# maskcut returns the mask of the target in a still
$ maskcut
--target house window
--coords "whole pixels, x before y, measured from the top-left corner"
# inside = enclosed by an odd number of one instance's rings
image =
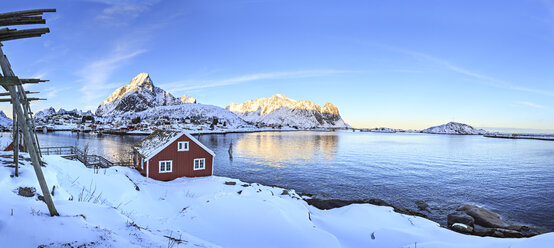
[[[168,173],[172,172],[172,161],[170,160],[166,160],[168,161],[159,161],[159,173]]]
[[[188,151],[189,149],[189,142],[187,141],[179,141],[178,144],[178,151]]]
[[[194,170],[204,170],[205,168],[205,158],[197,158],[199,159],[194,159]]]

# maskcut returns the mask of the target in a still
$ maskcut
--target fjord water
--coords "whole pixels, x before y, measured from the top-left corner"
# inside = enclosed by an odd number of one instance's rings
[[[351,199],[378,198],[407,208],[416,209],[415,200],[424,200],[430,205],[430,213],[424,212],[437,222],[446,224],[446,215],[464,203],[472,203],[486,207],[499,213],[507,220],[517,223],[534,225],[547,231],[554,231],[554,177],[554,141],[520,140],[487,138],[480,136],[440,135],[405,133],[389,134],[349,132],[311,132],[273,132],[197,135],[200,141],[216,153],[214,174],[269,185],[276,185],[325,198]],[[105,135],[101,137],[58,132],[38,135],[42,146],[73,145],[83,146],[88,143],[91,154],[103,155],[114,161],[128,156],[131,144],[143,138],[139,136],[117,136]],[[232,158],[228,153],[232,142]]]

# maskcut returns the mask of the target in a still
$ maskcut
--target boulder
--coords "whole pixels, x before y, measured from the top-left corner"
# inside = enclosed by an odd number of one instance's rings
[[[34,187],[19,187],[18,190],[18,195],[26,197],[32,197],[34,196],[36,191]]]
[[[474,227],[473,234],[479,236],[492,236],[492,235],[495,230],[491,228],[486,228],[475,225]]]
[[[454,223],[451,227],[451,229],[457,232],[468,234],[471,234],[473,231],[473,227],[460,223]]]
[[[504,228],[508,226],[505,222],[501,220],[500,216],[496,213],[490,210],[470,204],[466,204],[457,209],[457,211],[462,211],[474,218],[474,223],[484,227],[495,228]]]
[[[460,223],[473,227],[474,223],[474,218],[466,213],[462,211],[457,211],[452,213],[447,216],[447,222],[448,226],[452,226],[455,223]]]
[[[428,205],[425,201],[421,200],[416,200],[415,203],[417,207],[420,211],[425,211],[429,212],[428,207],[429,209],[429,203]]]
[[[520,238],[525,236],[520,232],[518,231],[501,228],[497,228],[496,231],[501,232],[503,235],[503,237],[512,238]]]

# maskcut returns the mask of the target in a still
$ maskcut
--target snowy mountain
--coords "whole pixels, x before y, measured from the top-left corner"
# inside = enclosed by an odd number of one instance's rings
[[[216,119],[221,123],[225,123],[228,128],[245,127],[249,126],[246,122],[233,113],[227,110],[217,106],[201,104],[179,104],[181,105],[165,106],[153,107],[140,112],[127,112],[111,117],[105,117],[109,123],[109,118],[133,119],[133,118],[139,117],[143,120],[155,120],[159,119],[178,120],[183,120],[187,118],[193,121],[204,122]]]
[[[92,111],[88,110],[89,111],[84,112],[81,110],[76,109],[70,110],[66,110],[62,108],[61,108],[55,113],[58,114],[71,114],[79,116],[83,116],[86,115],[91,116],[93,115]]]
[[[180,101],[183,103],[196,103],[196,99],[192,97],[187,95],[184,95],[180,97]]]
[[[488,132],[482,129],[476,129],[473,127],[466,124],[454,122],[450,122],[448,123],[443,125],[431,127],[421,131],[422,133],[443,134],[449,134],[472,135],[481,135],[486,133]]]
[[[52,116],[56,114],[58,112],[52,107],[45,109],[37,112],[33,117],[36,119],[44,119],[50,116]]]
[[[146,110],[153,107],[160,106],[176,105],[181,104],[181,101],[162,89],[154,86],[151,79],[147,73],[141,73],[132,79],[130,83],[115,90],[106,100],[101,103],[96,111],[97,116],[115,115],[130,112],[138,112]]]
[[[3,111],[0,110],[0,127],[6,128],[11,127],[13,122],[12,119],[8,118]]]
[[[289,98],[280,94],[277,94],[271,97],[260,98],[253,101],[252,100],[239,104],[233,103],[225,108],[236,114],[244,120],[251,123],[261,123],[267,125],[278,125],[303,128],[350,128],[350,126],[343,121],[336,106],[328,102],[322,107],[310,101],[303,100],[297,101]]]
[[[43,120],[56,115],[71,114],[77,116],[93,116],[94,114],[89,110],[85,112],[81,110],[76,109],[70,110],[66,110],[62,108],[61,108],[57,111],[52,107],[39,111],[33,116],[35,120],[43,119],[41,120]]]

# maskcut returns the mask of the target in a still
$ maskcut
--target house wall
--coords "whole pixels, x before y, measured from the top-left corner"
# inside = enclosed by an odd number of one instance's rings
[[[139,152],[133,151],[133,161],[136,169],[144,176],[146,176],[146,161],[144,161],[143,167],[141,170],[141,156],[137,153]]]
[[[152,158],[149,160],[149,177],[157,180],[168,181],[180,177],[193,177],[208,176],[212,175],[213,156],[187,137],[186,135],[183,135]],[[163,161],[166,160],[172,160],[172,173],[159,173],[159,161]],[[205,158],[205,170],[194,170],[194,158]],[[178,141],[189,141],[189,151],[178,151]],[[143,175],[144,175],[147,174],[145,170]],[[144,165],[146,168],[146,160]],[[140,171],[140,164],[139,169]]]

